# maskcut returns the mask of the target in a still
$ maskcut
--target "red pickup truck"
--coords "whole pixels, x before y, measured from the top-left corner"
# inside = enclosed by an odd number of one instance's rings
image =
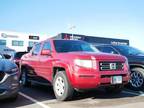
[[[51,84],[53,87],[55,95],[58,100],[67,100],[72,98],[73,94],[74,91],[79,90],[83,90],[97,88],[102,86],[109,92],[113,92],[118,93],[122,91],[123,85],[128,83],[129,77],[129,67],[126,58],[122,56],[118,55],[102,53],[100,52],[91,45],[90,44],[83,41],[73,40],[50,40],[52,39],[41,42],[35,45],[30,52],[22,56],[20,65],[21,73],[21,80],[23,85],[29,85],[32,81],[44,84]]]

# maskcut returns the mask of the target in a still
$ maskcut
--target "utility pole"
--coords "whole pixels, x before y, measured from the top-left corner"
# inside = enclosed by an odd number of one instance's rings
[[[70,31],[71,29],[72,33],[70,34],[72,34],[71,39],[74,39],[73,30],[77,27],[75,25],[71,25],[69,28]]]

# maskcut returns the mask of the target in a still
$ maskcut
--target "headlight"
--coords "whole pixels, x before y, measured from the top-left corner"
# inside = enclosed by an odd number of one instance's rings
[[[125,63],[129,71],[129,65],[127,57]]]
[[[18,72],[18,68],[14,68],[8,71],[6,72],[9,74],[14,74]]]
[[[128,71],[129,71],[129,65],[128,60],[125,56],[125,62],[123,64],[123,69],[124,69]]]
[[[75,59],[74,62],[74,64],[82,67],[89,68],[93,68],[93,65],[92,60],[87,60]]]
[[[14,68],[10,70],[13,72],[17,72],[18,70],[18,68]]]

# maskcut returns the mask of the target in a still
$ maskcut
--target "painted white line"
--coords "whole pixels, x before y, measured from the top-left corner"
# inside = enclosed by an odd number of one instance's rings
[[[142,91],[138,92],[140,93],[140,96],[144,96],[144,92]]]
[[[43,108],[52,108],[40,102],[29,96],[21,92],[19,92],[19,96],[20,95],[31,101],[40,106]]]
[[[126,91],[122,91],[122,93],[124,93],[134,95],[141,96],[141,94],[132,92]]]

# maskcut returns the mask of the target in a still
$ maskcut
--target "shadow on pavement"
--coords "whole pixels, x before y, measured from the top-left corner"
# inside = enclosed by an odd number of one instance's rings
[[[48,86],[37,85],[35,84],[30,87],[25,87],[21,88],[20,92],[23,93],[28,96],[31,97],[39,102],[43,102],[49,100],[55,99],[54,93],[53,92],[52,87]],[[21,107],[30,108],[28,107],[32,108],[35,103],[28,99],[20,95],[19,95],[16,101],[11,101],[7,99],[5,100],[1,100],[0,103],[0,108],[12,108]],[[41,107],[37,105],[38,108],[42,108]]]
[[[98,90],[94,90],[82,92],[75,93],[73,98],[70,102],[69,100],[68,103],[72,102],[76,102],[77,100],[81,100],[79,101],[89,98],[92,100],[98,99],[99,100],[108,100],[121,99],[135,97],[138,95],[135,95],[124,93],[117,94],[113,95],[115,94],[110,94],[106,93],[103,89],[96,89]],[[30,87],[28,88],[23,88],[19,91],[27,95],[28,96],[29,96],[40,102],[44,102],[48,101],[55,100],[55,98],[52,87],[51,86],[47,86],[37,85],[35,84]],[[26,106],[29,106],[34,104],[36,104],[31,101],[20,95],[19,95],[17,100],[15,102],[11,102],[6,100],[4,101],[0,101],[0,108],[11,108],[22,107],[29,108]],[[55,102],[51,102],[51,104],[61,103],[65,103],[66,102],[62,102],[54,101]]]

